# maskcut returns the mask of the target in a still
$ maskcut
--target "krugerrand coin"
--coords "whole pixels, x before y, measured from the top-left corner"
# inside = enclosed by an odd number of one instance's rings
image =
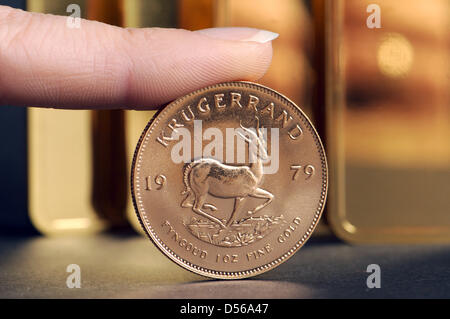
[[[251,82],[230,82],[210,86],[196,91],[176,100],[165,107],[148,123],[137,145],[132,166],[131,186],[133,199],[138,218],[148,236],[160,250],[176,263],[193,272],[213,278],[230,279],[250,277],[270,270],[290,258],[309,238],[318,222],[325,204],[327,192],[327,164],[324,149],[317,133],[310,121],[298,106],[282,95],[269,88]]]

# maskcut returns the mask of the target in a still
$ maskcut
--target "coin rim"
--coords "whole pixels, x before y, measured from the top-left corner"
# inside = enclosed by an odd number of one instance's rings
[[[131,183],[131,192],[134,209],[141,226],[148,237],[158,249],[178,265],[192,272],[206,277],[218,279],[241,279],[250,277],[264,273],[280,265],[291,257],[307,242],[317,225],[323,212],[326,202],[328,191],[328,166],[326,156],[325,149],[317,132],[311,121],[305,113],[292,101],[280,93],[270,88],[253,82],[243,81],[232,81],[212,85],[196,90],[181,97],[167,104],[155,113],[153,117],[149,120],[140,137],[134,152],[130,175]],[[148,221],[144,223],[144,217],[142,217],[136,200],[134,179],[137,160],[143,142],[151,126],[158,123],[157,119],[160,114],[180,104],[186,99],[190,97],[215,88],[227,87],[230,86],[249,87],[270,95],[284,103],[290,105],[302,115],[308,124],[319,151],[322,165],[321,170],[324,177],[323,179],[321,196],[319,202],[319,207],[314,216],[311,224],[308,229],[296,244],[281,256],[267,264],[243,271],[230,272],[218,271],[202,267],[194,264],[179,256],[168,247],[159,237]]]

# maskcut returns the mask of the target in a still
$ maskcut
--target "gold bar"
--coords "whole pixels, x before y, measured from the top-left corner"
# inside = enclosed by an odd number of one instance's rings
[[[327,142],[330,167],[330,190],[328,202],[328,210],[331,226],[340,238],[354,243],[397,243],[450,242],[449,190],[450,170],[450,101],[448,89],[450,18],[448,14],[450,7],[449,1],[423,1],[419,0],[377,1],[378,11],[369,8],[373,3],[367,0],[352,1],[327,1],[328,64],[327,129]],[[375,16],[376,12],[380,13],[381,28],[373,27]]]

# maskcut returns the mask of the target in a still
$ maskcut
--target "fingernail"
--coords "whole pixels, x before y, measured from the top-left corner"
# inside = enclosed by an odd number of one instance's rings
[[[252,36],[245,39],[240,40],[243,41],[252,41],[262,43],[264,43],[272,41],[278,37],[279,35],[280,34],[276,33],[266,30],[260,30]]]
[[[247,42],[252,42],[265,43],[273,40],[277,38],[280,34],[265,30],[257,29],[253,28],[231,27],[224,27],[222,28],[212,28],[199,30],[195,32],[214,38]]]

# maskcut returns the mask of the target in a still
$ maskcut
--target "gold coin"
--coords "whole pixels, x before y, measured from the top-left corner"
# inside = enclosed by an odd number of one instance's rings
[[[210,86],[196,91],[178,99],[165,107],[147,124],[138,143],[133,161],[131,183],[133,200],[138,217],[146,233],[158,248],[172,260],[181,266],[196,273],[213,278],[232,279],[250,277],[272,269],[288,259],[303,245],[310,236],[318,222],[325,204],[327,192],[327,164],[324,149],[318,135],[311,122],[298,106],[272,89],[251,82],[230,82]]]

